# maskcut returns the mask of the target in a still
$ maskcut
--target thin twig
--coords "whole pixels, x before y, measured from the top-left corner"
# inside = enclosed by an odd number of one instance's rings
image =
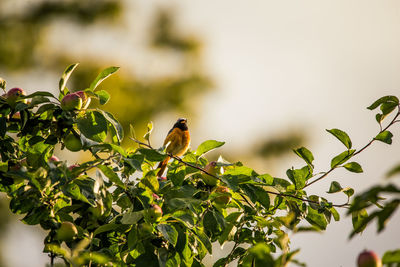
[[[180,158],[169,153],[168,152],[168,156],[175,159],[183,164],[196,169],[210,176],[219,180],[220,181],[222,181],[221,178],[208,172],[202,168],[192,164],[184,161]],[[319,204],[321,204],[317,201],[313,201],[313,200],[306,199],[292,195],[283,193],[279,193],[271,191],[265,190],[266,193],[272,194],[283,197],[287,197],[294,198],[300,200],[304,202]],[[147,148],[154,149],[149,145],[133,138],[129,138],[131,139],[137,143],[144,146],[149,147]],[[248,205],[254,209],[255,208],[247,199],[243,194],[239,193]],[[344,207],[348,206],[348,202],[343,204],[332,204],[332,206],[337,207]],[[330,170],[321,177],[324,177],[330,173],[333,169]]]
[[[335,166],[321,176],[309,183],[304,186],[303,188],[305,188],[319,181],[324,178],[331,172],[336,168],[340,166]],[[385,131],[394,124],[400,121],[400,120],[396,120],[397,118],[400,114],[400,106],[398,112],[393,119],[385,128],[381,129],[378,135],[383,132]],[[363,151],[371,145],[376,139],[374,138],[371,140],[365,145],[360,149],[355,152],[351,157],[351,158],[355,156]]]

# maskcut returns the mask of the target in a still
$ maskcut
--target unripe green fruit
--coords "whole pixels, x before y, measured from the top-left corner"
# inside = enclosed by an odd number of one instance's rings
[[[201,177],[205,184],[206,184],[210,186],[215,186],[218,184],[219,180],[214,177],[207,174],[203,173]],[[213,161],[206,165],[207,166],[203,169],[212,175],[214,175],[216,176],[218,171],[217,162]]]
[[[74,152],[79,151],[82,149],[82,144],[80,138],[79,138],[72,133],[71,133],[67,135],[64,140],[65,147],[69,150]]]
[[[153,228],[151,224],[147,223],[142,223],[138,225],[138,233],[139,237],[146,238],[152,234],[153,230]]]
[[[226,205],[231,201],[231,197],[227,195],[222,195],[224,196],[219,196],[214,199],[214,201],[216,204],[225,206]],[[215,190],[216,193],[228,193],[230,192],[229,188],[228,188],[224,186],[218,186]]]
[[[76,110],[80,110],[82,107],[83,102],[81,97],[76,93],[70,93],[63,97],[61,104],[62,109],[68,111]]]
[[[382,262],[378,255],[375,252],[371,251],[364,250],[363,252],[359,254],[357,262],[358,267],[382,267]]]
[[[82,109],[86,109],[89,105],[91,101],[91,99],[86,92],[82,91],[76,91],[78,92],[74,92],[79,95],[82,100]]]
[[[14,105],[20,98],[21,97],[26,95],[23,89],[19,88],[13,88],[9,90],[6,95],[7,101],[10,105]],[[27,99],[21,99],[21,102],[26,103],[27,103]]]
[[[159,221],[161,218],[163,213],[161,207],[156,204],[152,204],[146,211],[145,209],[144,215],[145,219],[151,223]]]
[[[57,231],[56,236],[57,240],[64,241],[70,241],[74,239],[74,238],[78,233],[76,226],[73,223],[69,222],[63,222],[60,227]]]

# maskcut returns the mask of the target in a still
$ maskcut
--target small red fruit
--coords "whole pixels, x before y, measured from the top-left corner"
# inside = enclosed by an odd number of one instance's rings
[[[23,89],[19,88],[13,88],[9,90],[6,95],[7,101],[10,105],[14,105],[20,98],[21,97],[26,95]],[[27,99],[22,99],[21,102],[27,103]]]
[[[61,104],[62,109],[68,111],[76,110],[80,110],[82,107],[82,103],[83,103],[82,99],[79,94],[75,93],[70,93],[63,97]]]
[[[49,159],[48,161],[51,162],[56,162],[60,161],[58,157],[54,155],[52,155]]]
[[[363,252],[359,254],[357,262],[358,267],[382,267],[382,262],[378,255],[373,251],[364,250]]]

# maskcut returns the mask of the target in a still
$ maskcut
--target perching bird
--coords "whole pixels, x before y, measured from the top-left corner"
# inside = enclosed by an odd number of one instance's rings
[[[166,139],[165,137],[164,145],[166,148],[166,152],[174,156],[182,156],[187,150],[189,146],[190,142],[190,135],[188,129],[187,123],[187,119],[183,118],[179,118],[172,128],[168,133]],[[158,166],[160,169],[157,174],[158,177],[161,177],[165,170],[168,162],[171,159],[168,155]]]

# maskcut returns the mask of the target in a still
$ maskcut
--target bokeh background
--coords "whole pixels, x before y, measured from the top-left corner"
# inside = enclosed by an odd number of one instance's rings
[[[114,114],[128,132],[129,124],[133,124],[139,136],[144,132],[148,121],[153,121],[155,126],[152,143],[161,145],[166,133],[178,117],[188,117],[192,138],[192,148],[196,148],[203,140],[214,139],[227,142],[218,152],[231,161],[241,161],[262,173],[266,172],[277,177],[285,177],[286,169],[302,164],[290,150],[304,145],[314,153],[317,171],[329,170],[330,158],[343,151],[342,145],[324,130],[334,128],[342,129],[350,135],[356,148],[360,148],[370,140],[379,130],[373,114],[365,108],[382,95],[400,95],[400,2],[396,0],[277,1],[263,0],[246,1],[212,0],[179,1],[175,0],[35,0],[0,0],[0,76],[8,82],[8,88],[21,87],[30,93],[36,90],[56,91],[59,77],[68,64],[81,62],[67,86],[74,91],[86,88],[101,69],[112,65],[121,67],[120,71],[101,86],[113,95],[104,108]],[[365,248],[374,250],[381,255],[386,250],[398,248],[400,235],[398,213],[392,217],[384,233],[377,235],[374,227],[369,227],[362,235],[349,240],[351,221],[342,210],[342,221],[331,223],[325,233],[296,234],[292,236],[291,248],[302,248],[297,258],[311,266],[354,266],[357,254]],[[49,262],[48,257],[42,253],[44,233],[39,228],[23,225],[17,216],[9,214],[7,201],[3,196],[0,207],[0,267],[44,266]],[[360,191],[374,184],[388,182],[384,178],[387,171],[393,166],[400,163],[400,129],[393,129],[394,145],[375,144],[359,155],[357,160],[363,167],[364,173],[355,175],[338,169],[325,180],[308,188],[308,194],[326,192],[332,179]],[[56,155],[72,164],[78,157],[59,150]],[[224,250],[214,246],[215,255],[206,259],[209,267]],[[346,198],[339,196],[327,196],[332,200],[342,204]],[[131,146],[131,142],[126,138],[124,145]]]

